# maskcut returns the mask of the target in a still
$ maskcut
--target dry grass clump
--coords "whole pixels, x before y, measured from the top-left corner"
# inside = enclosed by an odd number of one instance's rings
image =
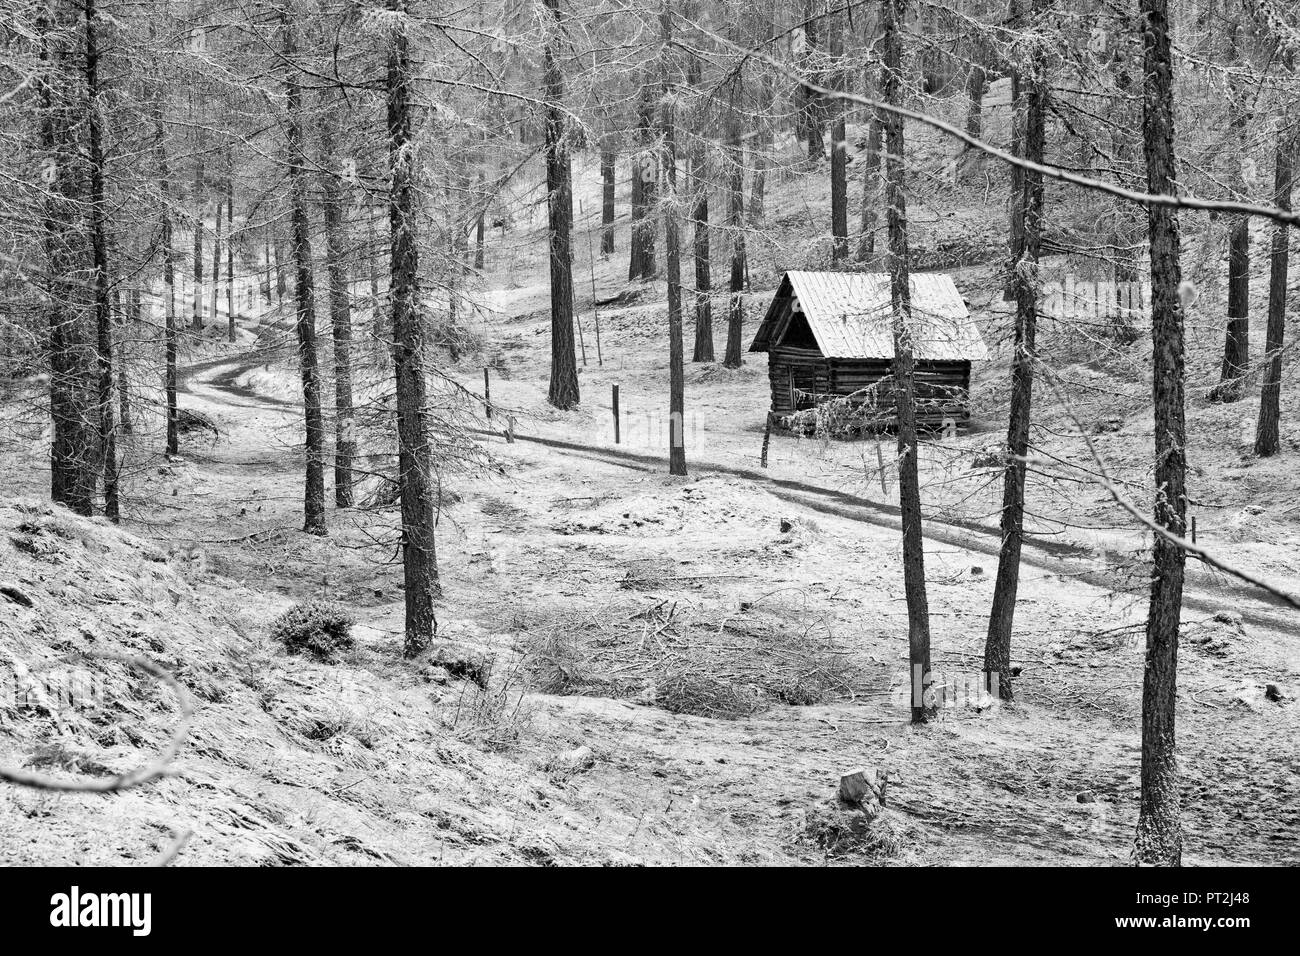
[[[765,709],[766,703],[761,692],[752,685],[744,685],[683,669],[671,673],[656,685],[655,701],[658,706],[672,713],[730,719],[734,719],[753,715]]]
[[[859,809],[845,809],[837,804],[819,805],[809,808],[800,840],[823,849],[828,858],[864,857],[872,861],[896,860],[915,839],[915,828],[907,821],[891,810],[881,809],[873,814]]]
[[[839,647],[826,620],[811,619],[797,603],[746,604],[728,613],[701,603],[639,597],[629,606],[592,608],[588,613],[546,616],[533,611],[506,616],[503,628],[520,634],[530,686],[544,693],[649,699],[670,712],[731,719],[754,715],[774,705],[806,706],[853,698],[863,679],[862,669],[847,651]]]
[[[559,695],[597,694],[603,696],[622,696],[626,689],[620,682],[601,677],[591,669],[591,661],[583,645],[574,632],[564,628],[546,628],[533,637],[525,663],[525,669],[530,686],[541,693]]]
[[[342,652],[352,649],[356,644],[350,630],[355,622],[351,615],[339,605],[326,601],[312,601],[295,605],[272,622],[270,636],[292,653],[305,653],[318,660],[327,662],[336,660]]]
[[[502,752],[512,750],[532,725],[532,710],[526,699],[525,687],[526,669],[522,660],[514,658],[503,668],[495,668],[492,661],[482,683],[466,681],[456,699],[443,705],[443,723],[459,737],[489,751]]]

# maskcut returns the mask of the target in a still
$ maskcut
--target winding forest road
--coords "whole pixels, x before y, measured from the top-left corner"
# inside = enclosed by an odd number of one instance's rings
[[[899,507],[812,483],[781,478],[746,468],[696,459],[689,465],[692,476],[723,475],[755,482],[779,499],[814,511],[893,530],[900,529]],[[1232,579],[1192,560],[1188,567],[1188,583],[1183,606],[1210,614],[1229,609],[1241,614],[1243,622],[1300,637],[1300,617],[1280,597]],[[180,390],[192,394],[199,374],[207,391],[223,394],[225,405],[285,413],[300,406],[297,402],[262,393],[238,383],[240,376],[267,363],[271,356],[265,352],[248,352],[201,362],[183,368],[178,375]],[[1108,590],[1117,590],[1123,585],[1115,571],[1098,567],[1102,556],[1087,546],[1027,536],[1021,560],[1029,567]],[[545,436],[522,434],[516,429],[514,440],[546,448],[566,456],[593,460],[644,473],[668,474],[666,457]],[[928,517],[924,524],[926,540],[997,558],[1002,543],[999,529],[959,518]],[[475,428],[477,434],[505,442],[500,432]]]

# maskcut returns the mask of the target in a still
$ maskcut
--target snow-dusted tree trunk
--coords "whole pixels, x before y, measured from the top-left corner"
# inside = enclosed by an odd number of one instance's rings
[[[304,532],[323,536],[326,532],[324,489],[324,432],[321,405],[321,388],[317,354],[313,264],[307,205],[309,167],[303,144],[302,115],[303,111],[302,92],[294,63],[296,52],[295,24],[288,12],[282,18],[283,50],[285,61],[286,131],[290,184],[292,251],[295,271],[296,334],[304,403],[306,452],[304,499]]]
[[[885,130],[887,206],[894,359],[892,364],[897,418],[897,442],[905,592],[908,611],[913,723],[925,722],[935,710],[928,698],[930,675],[930,629],[924,565],[914,374],[904,157],[904,134],[902,118],[888,111],[883,117]],[[886,103],[900,105],[902,101],[902,23],[906,10],[906,0],[882,0],[882,49],[881,92]]]
[[[50,404],[53,432],[51,450],[51,499],[82,515],[92,514],[95,487],[94,448],[95,429],[90,416],[94,401],[93,345],[87,324],[92,302],[76,276],[82,272],[85,243],[81,230],[86,188],[82,146],[77,134],[78,103],[81,81],[74,68],[72,44],[77,30],[74,5],[55,0],[36,17],[41,59],[38,94],[41,117],[40,143],[46,156],[43,212],[50,367]]]
[[[120,521],[114,390],[112,294],[109,270],[105,182],[105,153],[103,143],[103,111],[99,98],[101,89],[99,75],[100,60],[99,33],[95,0],[84,0],[85,32],[84,66],[86,95],[87,154],[89,172],[89,223],[93,270],[93,291],[97,336],[99,463],[103,485],[104,515],[114,522]]]
[[[1014,252],[1011,267],[1016,303],[1016,311],[1012,363],[1012,393],[1005,453],[1002,509],[1000,523],[1002,543],[985,648],[984,669],[988,686],[1004,700],[1013,699],[1010,657],[1023,536],[1025,478],[1031,416],[1038,296],[1038,268],[1043,220],[1044,185],[1042,173],[1026,170],[1022,177],[1023,197],[1018,205],[1024,218],[1019,230],[1020,248]],[[1040,55],[1034,55],[1024,69],[1017,69],[1026,99],[1024,142],[1025,159],[1038,164],[1043,163],[1047,96],[1046,65]],[[1042,0],[1035,0],[1035,8],[1041,8]]]
[[[326,265],[334,363],[335,409],[334,495],[337,507],[351,507],[354,503],[353,464],[357,454],[353,401],[352,362],[352,318],[350,280],[348,264],[348,233],[343,218],[343,202],[335,144],[334,120],[327,112],[322,115],[319,126],[321,149],[321,186],[326,238]]]
[[[1255,453],[1264,457],[1276,454],[1279,449],[1280,404],[1289,258],[1289,228],[1284,224],[1278,223],[1273,226],[1265,365],[1255,443]],[[1275,151],[1274,204],[1282,209],[1291,209],[1296,140],[1284,117],[1277,125]]]
[[[669,434],[669,474],[677,476],[687,475],[685,451],[683,321],[681,287],[681,250],[677,187],[676,123],[674,101],[676,94],[676,72],[672,49],[672,9],[668,0],[664,0],[660,15],[663,46],[662,55],[662,98],[660,127],[663,145],[663,165],[666,194],[662,203],[664,225],[668,294],[669,373],[670,383]]]
[[[390,271],[389,300],[392,312],[393,348],[397,395],[398,479],[401,503],[405,612],[404,654],[411,658],[426,648],[436,634],[434,600],[439,590],[435,543],[436,512],[432,468],[432,452],[428,434],[424,323],[421,310],[416,219],[418,195],[415,180],[416,159],[412,131],[412,69],[406,19],[406,0],[388,0],[388,10],[401,16],[389,34],[386,77],[388,150],[390,171],[389,215],[390,223]]]
[[[545,129],[551,308],[551,363],[548,401],[558,409],[572,409],[579,403],[580,397],[575,351],[571,236],[573,216],[572,179],[563,108],[564,86],[556,47],[563,20],[558,0],[544,0],[552,18],[554,30],[550,32],[544,50],[544,85],[547,99]]]
[[[1134,853],[1138,863],[1176,866],[1181,864],[1182,839],[1175,727],[1177,655],[1186,554],[1181,547],[1160,534],[1155,536],[1143,682],[1141,797]],[[1179,538],[1186,530],[1186,448],[1184,376],[1184,317],[1180,297],[1181,274],[1179,222],[1175,209],[1154,204],[1147,207],[1152,289],[1153,383],[1156,503],[1153,520]],[[1144,59],[1143,135],[1149,193],[1173,195],[1176,191],[1176,161],[1174,150],[1173,64],[1167,0],[1139,0]]]

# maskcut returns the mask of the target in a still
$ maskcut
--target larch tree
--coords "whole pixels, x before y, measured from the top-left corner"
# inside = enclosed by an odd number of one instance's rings
[[[389,19],[386,56],[387,136],[389,176],[390,278],[388,298],[392,316],[393,356],[397,394],[398,484],[401,507],[405,614],[404,655],[410,659],[428,648],[436,633],[434,601],[440,590],[435,546],[436,512],[431,441],[429,433],[424,320],[420,287],[417,219],[416,148],[412,125],[412,88],[414,80],[408,33],[410,26],[406,0],[388,0]]]
[[[889,245],[888,260],[892,307],[892,370],[897,426],[898,475],[903,538],[903,567],[909,631],[909,654],[912,694],[911,712],[913,724],[926,722],[935,710],[930,689],[930,626],[924,567],[924,551],[919,474],[919,442],[916,418],[915,368],[908,243],[903,120],[897,112],[886,112],[883,118],[886,155],[886,199]],[[902,104],[902,32],[907,0],[881,0],[882,57],[879,85],[884,102],[897,106]]]
[[[165,453],[174,456],[179,453],[179,415],[177,401],[177,384],[178,335],[176,303],[176,255],[174,245],[170,171],[166,132],[166,84],[158,79],[153,93],[154,103],[154,151],[159,193],[160,242],[162,259],[164,344]]]
[[[1274,222],[1271,240],[1269,292],[1264,364],[1254,450],[1261,458],[1276,455],[1280,449],[1281,392],[1289,262],[1289,228],[1284,222]],[[1291,210],[1298,138],[1294,126],[1295,112],[1288,99],[1284,100],[1275,122],[1274,137],[1274,204],[1280,209]],[[1300,36],[1282,18],[1269,0],[1252,0],[1249,6],[1255,19],[1263,25],[1279,44],[1278,58],[1288,79],[1294,78],[1295,59],[1300,52]]]
[[[883,199],[884,187],[882,172],[882,154],[883,118],[877,110],[870,110],[867,119],[867,137],[863,167],[859,233],[855,254],[856,261],[875,266],[878,259],[876,247],[876,236],[879,220],[879,207]],[[878,41],[879,17],[867,15],[864,19],[865,46],[874,47]],[[868,95],[876,91],[877,84],[877,70],[868,67],[864,80]]]
[[[1265,363],[1254,448],[1256,454],[1265,457],[1277,454],[1280,446],[1282,359],[1285,327],[1289,260],[1289,229],[1285,223],[1274,223],[1271,244],[1270,275]],[[1295,163],[1296,138],[1285,113],[1276,124],[1275,141],[1274,205],[1288,211],[1291,207]]]
[[[1021,246],[1013,251],[1011,267],[1016,305],[1011,377],[1011,402],[1003,468],[1003,497],[1000,522],[1002,541],[984,655],[985,684],[1003,700],[1013,699],[1010,657],[1024,528],[1026,458],[1029,448],[1038,302],[1038,270],[1043,222],[1044,187],[1042,173],[1027,169],[1020,178],[1024,194],[1017,206],[1024,220],[1016,232]],[[1035,164],[1043,164],[1047,99],[1047,62],[1036,37],[1029,31],[1025,56],[1026,68],[1019,71],[1018,89],[1024,100],[1024,158]],[[1034,0],[1035,13],[1042,11],[1043,0]]]
[[[1139,864],[1177,866],[1182,862],[1182,837],[1175,726],[1178,646],[1186,554],[1179,542],[1186,529],[1186,459],[1184,337],[1179,223],[1176,208],[1154,203],[1147,206],[1151,279],[1152,353],[1156,493],[1154,521],[1169,534],[1155,535],[1142,696],[1141,799],[1133,856]],[[1143,59],[1143,143],[1149,194],[1171,195],[1176,193],[1177,170],[1174,146],[1173,62],[1167,0],[1140,0]]]
[[[196,122],[191,138],[193,161],[193,175],[190,200],[193,209],[192,220],[192,274],[193,286],[191,292],[191,330],[197,333],[203,330],[203,295],[204,283],[203,248],[205,173],[204,146],[200,127]],[[193,95],[189,101],[191,115],[197,112]]]
[[[39,12],[35,20],[40,49],[40,66],[37,77],[40,118],[40,143],[45,155],[41,173],[45,187],[42,213],[46,264],[44,279],[50,363],[50,403],[53,431],[51,447],[51,498],[78,514],[91,515],[96,482],[94,406],[94,348],[88,323],[93,304],[88,289],[82,217],[88,180],[76,119],[81,105],[76,101],[83,81],[76,76],[74,45],[78,29],[75,9],[72,3],[54,2]]]
[[[822,86],[821,53],[818,47],[823,0],[803,0],[801,31],[796,37],[799,71],[802,77],[796,88],[796,137],[806,142],[809,162],[818,162],[826,156],[823,130],[825,107],[822,97],[815,87]]]
[[[237,339],[237,318],[235,280],[234,184],[235,174],[234,147],[228,145],[226,152],[226,166],[228,171],[225,180],[226,219],[228,228],[226,247],[226,266],[225,295],[227,311],[227,336],[229,342],[234,343]]]
[[[546,174],[551,312],[551,362],[548,401],[555,407],[566,410],[576,407],[580,399],[575,349],[571,235],[573,219],[572,178],[563,101],[564,83],[559,63],[558,46],[564,19],[558,0],[544,0],[552,20],[543,52],[544,65]]]
[[[615,252],[615,225],[616,211],[615,207],[616,189],[616,153],[612,136],[607,135],[602,141],[600,157],[600,170],[602,186],[602,221],[600,251],[603,256],[609,256]]]
[[[729,87],[725,134],[726,144],[724,149],[728,204],[727,229],[730,245],[730,264],[727,339],[723,365],[732,369],[740,368],[743,361],[744,292],[747,272],[746,251],[744,181],[744,148],[741,132],[741,77],[738,70]]]
[[[1243,380],[1249,366],[1250,257],[1250,217],[1243,214],[1230,216],[1228,232],[1228,279],[1227,312],[1220,380],[1210,394],[1213,401],[1235,402],[1243,396]],[[1247,27],[1239,10],[1228,14],[1226,28],[1228,49],[1226,58],[1235,68],[1228,73],[1230,110],[1230,140],[1236,145],[1230,182],[1237,192],[1243,194],[1250,188],[1244,168],[1255,161],[1246,154],[1246,131],[1252,115],[1244,75]]]
[[[631,237],[629,245],[629,279],[652,279],[656,273],[655,228],[654,207],[657,201],[657,186],[659,174],[654,147],[655,132],[654,101],[658,85],[648,72],[641,83],[636,112],[635,136],[637,149],[631,156],[632,194]]]
[[[701,132],[705,124],[700,115],[694,121],[694,133],[689,153],[691,189],[693,193],[690,218],[693,226],[692,248],[695,276],[694,331],[693,362],[715,362],[711,292],[711,253],[709,223],[710,208],[709,195],[711,185],[706,141]],[[698,91],[701,84],[701,64],[699,55],[692,53],[689,61],[687,82],[692,89]]]
[[[107,109],[101,101],[100,63],[100,27],[95,0],[84,0],[84,58],[89,186],[89,225],[93,267],[93,293],[97,335],[96,355],[98,374],[98,419],[99,463],[103,487],[104,515],[114,523],[120,520],[114,391],[112,278],[108,258],[109,239],[106,218],[105,156],[103,121]]]
[[[663,49],[661,55],[663,73],[660,117],[665,193],[661,206],[664,226],[668,295],[668,319],[670,394],[669,415],[669,474],[676,476],[686,476],[685,439],[683,325],[681,288],[680,235],[677,184],[677,165],[675,99],[677,95],[674,57],[672,53],[672,9],[669,0],[663,0],[660,16]]]
[[[335,121],[327,102],[322,109],[319,126],[321,148],[320,179],[325,231],[325,251],[333,350],[335,393],[335,434],[334,479],[335,504],[342,509],[354,505],[353,469],[358,450],[353,396],[351,279],[349,273],[349,240],[344,218],[343,184],[355,180],[355,159],[342,160],[337,156]]]
[[[326,534],[324,482],[324,428],[321,404],[321,386],[317,352],[313,254],[308,209],[308,182],[310,170],[303,139],[304,110],[302,89],[298,73],[295,12],[287,8],[282,14],[285,104],[285,128],[291,207],[292,254],[295,271],[295,329],[304,405],[305,437],[304,531],[316,535]]]
[[[832,261],[836,263],[849,257],[848,231],[848,185],[847,180],[848,154],[846,108],[843,99],[836,98],[832,104],[830,182]],[[841,63],[844,53],[844,16],[835,12],[830,17],[830,54],[834,62],[831,86],[837,91],[844,92],[848,76]]]

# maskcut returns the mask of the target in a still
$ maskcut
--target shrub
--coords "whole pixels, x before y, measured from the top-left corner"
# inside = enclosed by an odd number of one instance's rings
[[[915,839],[914,827],[890,810],[878,809],[872,814],[859,809],[848,809],[832,804],[820,804],[810,808],[805,819],[802,841],[819,847],[830,857],[860,856],[876,862],[899,858]]]
[[[355,621],[341,606],[327,601],[312,601],[295,605],[272,622],[271,637],[285,646],[290,653],[306,653],[320,660],[327,661],[335,659],[339,653],[355,646],[355,641],[350,632]]]

